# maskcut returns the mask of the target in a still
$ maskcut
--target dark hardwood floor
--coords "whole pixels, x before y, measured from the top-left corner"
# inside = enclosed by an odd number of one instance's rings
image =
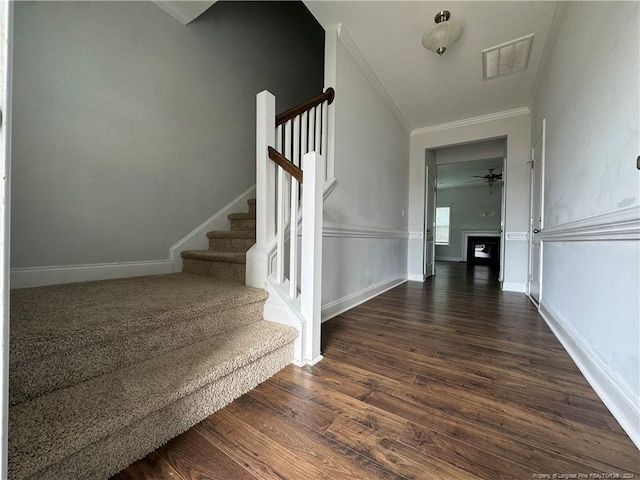
[[[351,479],[404,478],[437,479],[628,478],[640,478],[640,453],[599,399],[524,294],[500,292],[495,272],[485,266],[466,268],[466,264],[438,263],[437,276],[423,283],[409,282],[323,324],[323,360],[314,367],[290,367],[116,476],[112,480],[139,479]]]

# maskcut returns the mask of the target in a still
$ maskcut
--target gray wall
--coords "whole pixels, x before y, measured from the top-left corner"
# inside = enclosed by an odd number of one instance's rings
[[[168,248],[255,182],[255,94],[267,88],[278,97],[277,110],[285,109],[323,90],[323,31],[301,2],[219,2],[192,23],[185,27],[150,2],[15,2],[14,36],[13,142],[12,175],[12,267],[86,264],[151,260],[168,258]]]
[[[502,184],[493,185],[493,193],[489,195],[489,187],[484,185],[456,188],[439,189],[437,193],[437,206],[451,206],[450,231],[450,245],[436,245],[436,260],[466,261],[462,254],[462,238],[463,230],[500,230]],[[480,216],[483,211],[493,211],[495,216]]]
[[[536,138],[546,117],[547,132],[544,192],[543,267],[541,307],[587,378],[633,439],[640,447],[640,306],[638,302],[640,287],[640,243],[637,239],[637,226],[640,215],[639,173],[634,162],[640,151],[639,39],[638,35],[639,7],[638,2],[568,2],[539,92],[532,106],[532,139]],[[630,232],[626,234],[610,235],[617,230]]]

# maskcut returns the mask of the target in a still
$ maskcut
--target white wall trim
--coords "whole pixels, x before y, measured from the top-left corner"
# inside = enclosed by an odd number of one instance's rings
[[[422,274],[410,273],[408,275],[408,281],[424,282],[424,278]]]
[[[592,387],[638,448],[640,448],[640,405],[637,400],[634,401],[634,395],[616,381],[607,368],[588,346],[582,343],[579,338],[543,300],[540,305],[539,313],[573,360]]]
[[[516,241],[517,242],[527,242],[529,241],[529,237],[528,232],[506,232],[505,237],[505,241],[512,242]]]
[[[323,237],[359,238],[394,239],[408,239],[410,235],[407,231],[384,229],[372,227],[326,223],[323,226]]]
[[[344,25],[343,23],[336,25],[336,31],[338,36],[347,50],[359,67],[364,75],[369,80],[385,103],[390,109],[396,117],[407,133],[411,134],[412,130],[410,125],[382,84],[378,78]]]
[[[423,239],[424,233],[421,231],[409,231],[409,239]]]
[[[640,240],[640,207],[634,206],[607,213],[542,229],[540,236],[541,240],[548,242],[589,241],[614,241],[627,240],[636,241]]]
[[[334,177],[331,178],[326,180],[324,185],[323,194],[323,200],[326,200],[330,194],[334,191],[337,185],[337,179]],[[331,135],[332,138],[335,135]]]
[[[208,249],[208,238],[205,236],[208,231],[229,229],[229,222],[227,215],[248,210],[247,200],[255,197],[255,192],[256,186],[253,185],[226,205],[196,228],[170,247],[169,254],[169,259],[173,264],[173,271],[178,272],[182,271],[182,259],[179,252],[186,250],[204,250]]]
[[[525,293],[526,291],[526,282],[503,282],[502,285],[502,291],[510,292]]]
[[[192,2],[161,0],[151,0],[154,4],[175,18],[183,25],[187,25],[194,20],[215,3],[215,0]]]
[[[364,289],[360,291],[346,296],[342,298],[323,305],[322,310],[322,323],[371,299],[407,281],[407,277],[403,275],[394,279],[382,282]]]
[[[528,107],[519,107],[521,108],[512,109],[485,115],[478,116],[431,126],[415,129],[411,132],[411,136],[427,134],[444,130],[453,129],[476,124],[508,118],[531,113]]]
[[[129,262],[94,264],[16,268],[11,269],[11,288],[24,288],[48,285],[111,279],[162,274],[173,273],[173,263],[168,260],[155,260],[153,261]]]

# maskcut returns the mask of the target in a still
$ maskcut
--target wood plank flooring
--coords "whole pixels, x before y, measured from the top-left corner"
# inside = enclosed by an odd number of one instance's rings
[[[437,276],[423,283],[409,282],[323,324],[323,360],[314,367],[290,367],[111,479],[115,480],[137,479],[406,479],[640,478],[640,453],[607,410],[524,295],[500,292],[495,274],[490,267],[451,263],[437,264]]]

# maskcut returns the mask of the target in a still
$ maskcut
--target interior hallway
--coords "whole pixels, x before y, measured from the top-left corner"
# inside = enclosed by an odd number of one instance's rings
[[[424,283],[408,282],[323,324],[323,360],[314,367],[290,367],[118,475],[115,479],[270,478],[311,479],[377,478],[520,479],[561,477],[568,478],[640,478],[640,454],[585,380],[525,295],[500,291],[496,272],[485,266],[468,267],[463,263],[437,263],[437,275]]]

